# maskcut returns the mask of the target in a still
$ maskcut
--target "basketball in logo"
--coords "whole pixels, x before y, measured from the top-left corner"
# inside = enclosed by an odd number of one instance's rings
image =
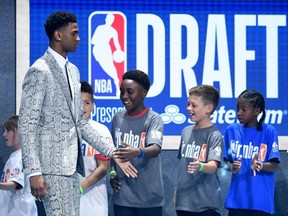
[[[124,56],[125,58],[124,53],[122,50],[117,50],[115,51],[114,51],[113,55],[113,59],[116,63],[120,63],[124,61]]]

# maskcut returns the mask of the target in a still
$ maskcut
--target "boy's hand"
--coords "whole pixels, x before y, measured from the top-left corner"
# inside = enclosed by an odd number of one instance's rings
[[[129,177],[136,178],[137,176],[138,171],[137,170],[130,162],[130,161],[125,162],[121,162],[120,159],[117,158],[113,156],[113,158],[114,160],[124,173],[127,177]]]
[[[137,156],[139,156],[139,152],[141,155],[139,148],[135,148],[121,141],[121,143],[123,147],[121,148],[119,148],[113,152],[113,157],[120,159],[121,162],[124,162],[129,161],[133,159]]]
[[[200,164],[200,163],[197,158],[194,158],[194,161],[189,163],[188,166],[188,173],[193,174],[199,170]]]
[[[117,192],[119,191],[121,187],[121,183],[119,182],[117,174],[116,174],[112,176],[110,176],[110,184],[113,190]]]

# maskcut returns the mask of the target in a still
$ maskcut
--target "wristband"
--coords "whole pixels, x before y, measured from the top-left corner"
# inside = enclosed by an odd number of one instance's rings
[[[204,164],[202,163],[201,162],[198,170],[199,171],[201,172],[204,168]]]
[[[141,155],[137,156],[138,159],[143,159],[145,154],[145,148],[139,148],[141,152]]]
[[[83,194],[83,188],[80,186],[79,188],[80,194]]]
[[[112,175],[117,175],[116,171],[115,170],[111,170],[109,174],[111,178]]]

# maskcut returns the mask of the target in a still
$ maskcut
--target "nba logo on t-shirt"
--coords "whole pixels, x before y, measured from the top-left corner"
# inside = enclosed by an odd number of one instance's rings
[[[207,144],[203,144],[201,148],[200,154],[199,157],[199,161],[204,162],[206,161],[207,148]]]
[[[267,152],[267,145],[262,143],[260,146],[260,152],[259,150],[258,160],[262,162],[264,162]]]
[[[111,11],[105,12],[101,11],[97,11],[90,14],[89,19],[89,45],[89,81],[93,88],[94,94],[94,98],[109,99],[118,99],[120,95],[120,83],[122,76],[126,70],[126,18],[124,14],[120,12]]]

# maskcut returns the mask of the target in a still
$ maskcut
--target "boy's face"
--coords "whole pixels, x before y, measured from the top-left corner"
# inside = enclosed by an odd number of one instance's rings
[[[214,107],[210,104],[205,105],[202,100],[201,97],[194,95],[190,95],[188,99],[187,110],[188,113],[190,117],[190,120],[194,122],[199,123],[206,121],[210,119],[210,114],[213,108]]]
[[[120,98],[127,111],[130,115],[136,115],[142,112],[145,107],[144,104],[144,100],[147,94],[147,90],[144,89],[142,85],[138,83],[133,80],[128,79],[124,79],[121,84],[120,89]]]
[[[90,94],[85,92],[81,92],[81,96],[83,105],[83,111],[84,109],[83,115],[86,120],[88,120],[92,111],[92,110],[94,106],[94,104],[91,99],[91,95]]]
[[[4,128],[4,131],[3,136],[6,141],[7,146],[13,148],[17,148],[17,147],[19,144],[18,131],[16,130],[12,130],[8,131],[8,130]]]

